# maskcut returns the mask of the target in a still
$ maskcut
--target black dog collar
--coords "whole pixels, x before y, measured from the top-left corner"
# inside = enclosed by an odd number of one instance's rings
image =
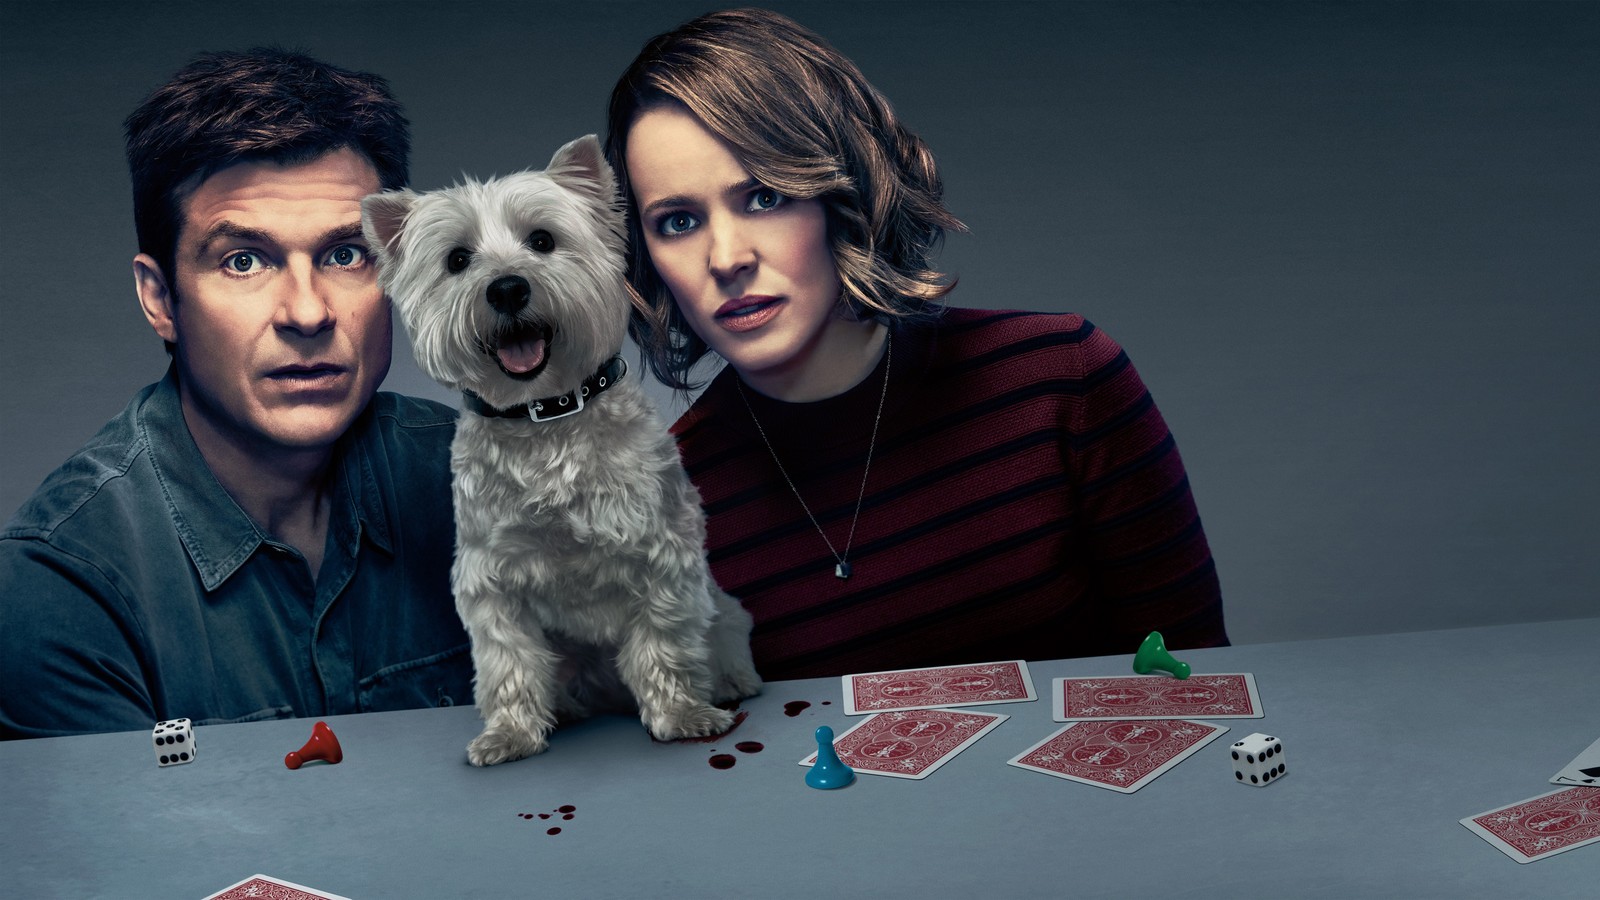
[[[559,396],[540,399],[528,404],[521,404],[501,410],[488,404],[480,397],[471,391],[463,391],[464,404],[467,409],[482,416],[515,419],[530,419],[535,422],[546,422],[572,415],[584,409],[587,402],[621,380],[627,372],[626,362],[619,356],[610,359],[592,376],[584,381],[579,389]]]

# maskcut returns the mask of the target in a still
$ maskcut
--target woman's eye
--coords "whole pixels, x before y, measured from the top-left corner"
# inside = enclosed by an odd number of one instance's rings
[[[697,219],[692,215],[686,212],[677,212],[666,215],[658,221],[657,229],[659,234],[670,237],[687,232],[699,224]]]
[[[259,268],[260,260],[254,252],[242,251],[231,254],[224,259],[223,263],[224,267],[238,274],[247,274]]]
[[[364,248],[352,245],[341,245],[330,252],[327,258],[329,263],[335,266],[343,268],[358,268],[367,261],[367,252]]]
[[[761,188],[751,194],[746,210],[754,212],[769,210],[782,205],[786,199],[781,193],[769,188]]]

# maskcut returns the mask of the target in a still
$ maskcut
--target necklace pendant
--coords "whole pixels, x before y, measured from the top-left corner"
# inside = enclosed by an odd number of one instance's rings
[[[835,576],[840,579],[847,579],[851,576],[852,570],[848,562],[840,561],[835,568]]]

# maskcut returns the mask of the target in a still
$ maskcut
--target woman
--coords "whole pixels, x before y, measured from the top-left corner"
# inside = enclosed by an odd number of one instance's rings
[[[941,204],[941,183],[932,156],[851,62],[792,20],[760,9],[706,15],[650,41],[620,80],[611,98],[607,152],[630,208],[630,280],[640,296],[632,330],[659,379],[688,390],[690,368],[710,351],[728,363],[674,427],[685,463],[705,502],[712,573],[754,614],[753,651],[763,678],[778,679],[1007,659],[1130,653],[1153,628],[1174,648],[1226,645],[1219,586],[1178,452],[1146,389],[1118,345],[1079,316],[950,309],[940,303],[953,286],[929,265],[945,229],[963,227]]]

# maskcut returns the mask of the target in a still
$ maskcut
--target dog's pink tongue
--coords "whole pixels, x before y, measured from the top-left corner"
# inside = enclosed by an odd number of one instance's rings
[[[502,366],[512,373],[521,374],[531,371],[540,365],[544,359],[546,348],[546,341],[542,338],[534,338],[529,340],[497,347],[497,354]]]

